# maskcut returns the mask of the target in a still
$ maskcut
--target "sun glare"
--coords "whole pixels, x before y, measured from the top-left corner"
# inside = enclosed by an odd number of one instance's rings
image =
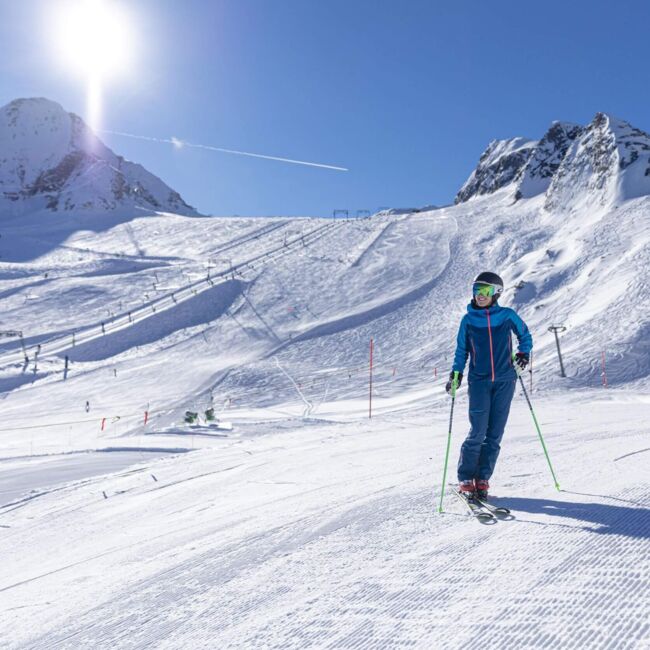
[[[127,71],[130,63],[133,40],[128,16],[122,6],[113,0],[66,0],[52,5],[52,13],[48,28],[53,38],[54,44],[60,63],[67,71],[83,77],[86,83],[87,101],[87,121],[94,130],[100,128],[101,99],[102,89],[107,81]]]
[[[122,7],[109,0],[78,0],[66,2],[59,7],[53,27],[57,47],[63,63],[72,70],[104,79],[123,71],[128,63],[131,47],[131,42],[128,18]]]

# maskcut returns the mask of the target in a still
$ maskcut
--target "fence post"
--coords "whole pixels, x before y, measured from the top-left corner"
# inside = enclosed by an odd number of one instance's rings
[[[34,355],[34,364],[33,373],[37,375],[37,371],[38,357],[41,350],[41,346],[42,345],[38,344]]]

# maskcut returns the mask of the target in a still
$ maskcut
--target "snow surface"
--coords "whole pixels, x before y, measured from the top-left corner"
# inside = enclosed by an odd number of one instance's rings
[[[645,306],[650,258],[647,195],[569,212],[549,210],[543,194],[513,203],[510,190],[498,190],[455,206],[410,214],[383,214],[361,220],[194,218],[168,214],[108,215],[90,221],[74,215],[4,220],[0,240],[1,330],[22,330],[28,361],[17,338],[0,339],[0,486],[21,492],[0,501],[0,647],[5,648],[646,648],[650,647],[650,567],[649,322]],[[493,485],[495,501],[512,507],[515,519],[484,526],[471,519],[450,494],[437,514],[451,404],[444,387],[472,278],[486,268],[498,270],[507,284],[502,303],[515,307],[534,334],[533,403],[562,489],[556,492],[524,397],[517,391]],[[467,395],[462,387],[454,415],[449,481],[467,428]],[[184,424],[185,410],[202,412],[211,405],[232,431]],[[567,327],[560,337],[567,377],[560,378],[552,323]],[[91,450],[107,458],[100,472],[78,460]],[[370,338],[374,344],[372,419],[368,417]],[[142,454],[156,451],[126,468],[121,453]],[[67,481],[55,475],[68,459],[75,474]]]

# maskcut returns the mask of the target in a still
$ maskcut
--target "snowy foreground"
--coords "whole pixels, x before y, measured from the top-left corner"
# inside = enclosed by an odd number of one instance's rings
[[[536,197],[514,204],[498,194],[462,205],[411,215],[379,215],[359,222],[306,219],[205,219],[156,214],[133,218],[9,220],[2,227],[0,275],[3,330],[22,330],[25,353],[16,337],[0,340],[0,648],[650,648],[650,467],[648,375],[647,270],[650,260],[647,196],[613,208],[570,215],[550,214]],[[535,337],[533,400],[562,490],[555,490],[525,399],[517,392],[493,484],[494,500],[513,509],[514,519],[482,526],[448,493],[443,514],[437,512],[451,401],[443,389],[473,275],[487,268],[499,270],[507,282],[503,303],[521,313]],[[467,428],[467,394],[462,386],[455,413],[449,481]],[[182,422],[185,411],[211,408],[234,428],[189,427]],[[567,378],[560,379],[550,323],[561,323]],[[374,343],[372,419],[368,418],[369,339]]]
[[[623,392],[586,391],[567,399],[560,395],[537,400],[540,418],[563,491],[554,490],[524,399],[517,394],[494,489],[498,502],[512,507],[515,519],[485,526],[469,519],[453,497],[446,498],[444,514],[435,513],[447,427],[446,406],[438,386],[429,400],[436,407],[397,409],[372,419],[336,422],[328,419],[260,426],[255,437],[226,439],[205,449],[140,464],[111,475],[80,480],[6,509],[1,518],[0,552],[2,556],[2,648],[380,648],[389,647],[456,648],[466,647],[649,648],[650,523],[646,418],[650,399]],[[461,394],[459,412],[466,406],[466,394]],[[455,434],[454,454],[463,435]],[[465,413],[456,428],[465,429]]]

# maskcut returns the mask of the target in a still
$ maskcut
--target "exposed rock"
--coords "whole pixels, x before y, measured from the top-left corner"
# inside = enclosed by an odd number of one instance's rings
[[[587,127],[563,122],[554,122],[539,142],[519,138],[491,142],[481,158],[478,165],[456,196],[456,203],[464,202],[476,196],[493,193],[504,188],[511,188],[513,201],[545,194],[545,207],[549,210],[572,209],[578,201],[585,205],[598,206],[612,205],[624,200],[650,194],[650,135],[626,122],[604,113],[598,113]]]
[[[516,199],[533,197],[546,191],[573,141],[581,132],[583,128],[578,125],[555,121],[534,149],[518,180],[515,196]]]
[[[569,209],[580,203],[595,206],[608,206],[628,199],[650,194],[650,136],[626,122],[604,113],[598,113],[569,148],[548,189],[545,207],[550,210]]]
[[[508,140],[498,140],[492,141],[482,155],[477,166],[456,196],[455,200],[456,204],[467,201],[474,196],[492,193],[518,179],[523,169],[533,152],[536,142],[522,138],[515,138]]]
[[[197,215],[196,210],[185,202],[179,194],[141,166],[124,160],[105,146],[87,126],[79,116],[66,112],[59,104],[43,98],[17,99],[0,109],[0,214],[18,215],[41,211],[99,213],[149,210],[165,211],[188,215]]]

